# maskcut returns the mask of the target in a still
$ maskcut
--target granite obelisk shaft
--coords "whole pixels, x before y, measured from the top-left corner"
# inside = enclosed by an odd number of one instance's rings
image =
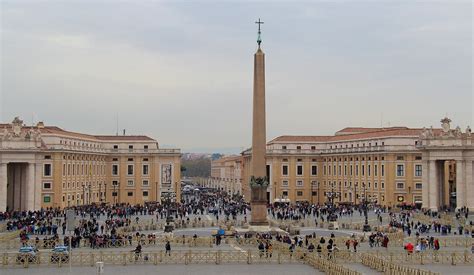
[[[254,76],[253,99],[253,120],[252,145],[251,176],[255,179],[265,179],[267,182],[266,175],[266,129],[265,106],[265,65],[264,58],[265,56],[259,45],[259,47],[254,56]],[[267,216],[267,208],[266,185],[258,188],[251,186],[252,197],[251,200],[252,215],[250,225],[268,225]]]

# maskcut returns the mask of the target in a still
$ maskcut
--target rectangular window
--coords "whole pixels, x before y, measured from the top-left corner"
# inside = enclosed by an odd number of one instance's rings
[[[303,166],[301,165],[297,165],[297,175],[299,176],[303,175]]]
[[[317,196],[317,191],[312,191],[312,196]]]
[[[284,176],[288,176],[288,165],[283,165],[282,168],[282,175]]]
[[[397,182],[397,186],[396,184],[397,188],[398,189],[404,189],[404,183],[402,182]]]
[[[371,175],[371,167],[369,164],[367,167],[367,173],[370,178]]]
[[[353,167],[354,166],[350,165],[350,176],[354,175],[353,174]]]
[[[117,192],[115,191],[113,191],[112,194],[113,197],[116,197],[117,196]]]
[[[311,168],[311,175],[316,176],[317,174],[317,166],[316,165],[312,165]]]
[[[422,188],[422,183],[415,183],[415,189],[417,189],[421,190]]]
[[[374,184],[374,188],[377,189],[378,187],[378,183],[376,181]]]
[[[49,189],[47,190],[51,189],[51,182],[44,182],[43,185],[43,189]]]
[[[366,175],[365,174],[365,165],[363,165],[361,166],[362,176]]]
[[[287,197],[288,195],[288,191],[283,191],[282,194],[283,197]]]
[[[133,196],[133,192],[128,192],[127,195],[129,197]]]
[[[145,165],[143,165],[143,175],[148,175],[149,173],[149,165],[147,164]]]
[[[404,160],[404,157],[402,156],[397,156],[397,160]]]
[[[118,172],[119,166],[117,164],[113,164],[112,167],[112,175],[116,176],[120,173]]]
[[[134,173],[133,169],[134,171],[134,166],[132,165],[127,165],[127,175],[133,175]]]
[[[297,150],[301,150],[301,146],[297,146]]]
[[[381,182],[381,188],[384,189],[384,182]]]
[[[347,176],[347,165],[345,165],[344,168],[344,175]]]
[[[397,169],[396,173],[397,177],[403,177],[404,175],[404,165],[397,165]]]
[[[374,175],[377,176],[378,176],[378,166],[376,165],[374,165]]]
[[[355,168],[356,168],[355,174],[356,174],[357,177],[359,174],[359,168],[358,170],[359,166],[357,164]]]
[[[148,191],[143,191],[143,197],[148,197]]]
[[[381,175],[383,178],[385,173],[384,172],[384,165],[381,165]]]
[[[282,149],[285,150],[287,149],[287,146],[282,146]]]
[[[143,180],[142,183],[143,186],[149,186],[149,181],[147,180]]]
[[[301,187],[303,186],[303,181],[301,180],[297,180],[296,182],[296,186]]]
[[[324,164],[323,169],[323,175],[326,175],[326,167]]]
[[[113,149],[116,150],[118,150],[118,145],[113,145]]]
[[[144,145],[144,151],[148,151],[148,145]]]
[[[112,186],[118,186],[118,181],[112,181]]]
[[[127,182],[127,186],[133,186],[134,185],[134,181],[132,180],[128,180]]]
[[[338,175],[341,176],[342,172],[342,167],[340,164],[338,167]]]
[[[282,182],[282,186],[288,186],[288,181],[287,180],[283,180]]]
[[[52,164],[44,164],[44,167],[43,172],[44,176],[48,176],[48,177],[52,175]]]
[[[51,201],[51,196],[49,195],[44,195],[43,198],[43,202],[46,203],[50,203]]]
[[[422,175],[422,165],[417,164],[416,166],[415,164],[415,176],[417,177],[421,177]]]
[[[303,196],[303,191],[297,191],[297,196],[299,197]]]
[[[316,150],[316,146],[311,146],[311,150]]]

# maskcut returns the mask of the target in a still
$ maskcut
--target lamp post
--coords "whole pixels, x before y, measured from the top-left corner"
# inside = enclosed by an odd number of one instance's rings
[[[82,183],[83,192],[82,203],[84,206],[85,204],[85,185],[86,184]]]
[[[99,202],[102,203],[102,189],[101,188],[102,184],[103,183],[99,182]]]
[[[327,193],[327,196],[330,204],[329,205],[329,209],[328,213],[329,213],[328,217],[329,221],[337,221],[337,215],[333,212],[335,212],[334,202],[334,198],[338,196],[337,195],[334,191],[334,183],[335,182],[331,183],[331,192]]]
[[[88,203],[91,204],[91,188],[92,186],[90,182],[89,181],[88,190]]]
[[[105,191],[104,196],[104,200],[106,204],[107,202],[107,183],[104,183],[104,193]]]
[[[357,205],[357,195],[358,197],[357,189],[358,183],[356,183],[358,182],[354,183],[354,193],[355,191],[354,198],[354,205]]]
[[[363,184],[364,198],[363,202],[365,221],[363,228],[364,233],[365,232],[367,232],[371,231],[371,228],[369,224],[368,223],[368,207],[367,202],[368,204],[366,193],[366,186],[364,182]]]

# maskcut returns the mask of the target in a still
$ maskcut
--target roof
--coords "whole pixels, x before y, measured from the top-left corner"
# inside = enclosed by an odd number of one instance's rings
[[[400,129],[410,129],[407,127],[397,127],[379,128],[381,127],[376,128],[358,127],[347,127],[343,129],[336,132],[335,135],[342,135],[347,134],[360,133],[371,132],[387,130]]]
[[[341,135],[327,136],[281,136],[276,138],[268,143],[289,142],[329,142],[346,141],[364,139],[376,138],[397,137],[403,137],[407,136],[412,137],[418,137],[423,129],[418,128],[394,127],[392,128],[346,128],[348,132],[353,131],[356,133],[350,134],[350,133]],[[435,134],[439,134],[442,129],[434,129]],[[356,129],[367,129],[363,132],[357,132]],[[370,129],[379,129],[377,130],[368,130]]]
[[[42,127],[32,126],[22,126],[23,129],[31,129],[39,130],[41,134],[45,134],[62,135],[71,137],[76,138],[80,138],[99,141],[156,141],[152,138],[144,135],[92,135],[68,131],[56,126],[46,126]],[[0,128],[11,127],[11,124],[0,124]]]
[[[95,137],[100,140],[141,140],[154,141],[154,139],[147,136],[141,135],[124,135],[126,136],[120,135],[96,135]]]

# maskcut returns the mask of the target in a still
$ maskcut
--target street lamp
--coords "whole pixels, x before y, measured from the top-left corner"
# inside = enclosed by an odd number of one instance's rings
[[[102,192],[101,188],[102,184],[103,183],[99,182],[99,202],[102,203]]]
[[[363,207],[365,219],[365,224],[364,222],[363,230],[364,232],[368,232],[371,231],[371,228],[369,224],[368,223],[368,207],[367,202],[368,204],[366,192],[366,187],[365,183],[362,183],[363,187],[364,194]]]
[[[104,200],[106,204],[107,202],[107,183],[104,183],[104,189],[105,191],[104,196]]]
[[[91,204],[91,187],[92,187],[90,182],[89,181],[88,190],[88,203]]]
[[[331,192],[328,192],[327,195],[328,199],[330,203],[329,205],[329,209],[328,213],[329,213],[328,217],[329,221],[337,221],[337,215],[333,212],[335,212],[334,202],[334,198],[338,196],[337,195],[335,191],[334,193],[334,183],[335,182],[331,183]]]
[[[85,204],[85,185],[86,184],[82,183],[83,193],[83,195],[82,200],[84,206]]]

